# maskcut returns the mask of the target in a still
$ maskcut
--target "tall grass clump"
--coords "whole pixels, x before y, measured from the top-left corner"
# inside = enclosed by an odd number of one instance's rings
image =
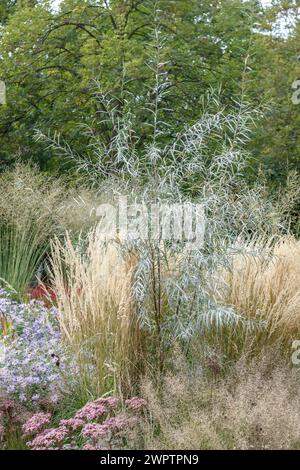
[[[31,282],[33,282],[41,263],[49,249],[50,239],[55,235],[62,235],[67,228],[75,236],[80,231],[89,229],[95,221],[94,211],[97,206],[95,193],[87,188],[81,187],[73,187],[70,183],[58,178],[52,178],[40,172],[36,166],[17,163],[15,167],[0,174],[0,282],[2,286],[12,288],[21,298],[26,292]]]
[[[107,246],[102,243],[97,227],[90,230],[88,234],[75,244],[68,235],[62,240],[55,238],[52,243],[51,268],[51,285],[56,295],[59,313],[60,328],[65,341],[75,355],[80,371],[80,388],[86,397],[96,397],[111,390],[122,389],[127,391],[134,386],[133,379],[140,372],[139,353],[141,346],[141,332],[137,321],[132,289],[133,276],[135,265],[135,258],[129,255],[124,260],[120,255],[119,251],[113,243]]]
[[[62,194],[62,189],[59,184],[38,172],[36,168],[21,164],[17,164],[13,170],[8,170],[0,175],[0,277],[2,285],[11,287],[19,295],[24,295],[47,249],[49,238],[55,231],[56,227],[55,213]]]
[[[25,231],[21,230],[17,227],[12,225],[2,224],[0,228],[0,262],[1,284],[12,290],[19,295],[24,295],[31,281],[34,277],[37,267],[42,260],[47,250],[47,243],[42,243],[32,225],[28,225]]]
[[[232,305],[235,310],[248,318],[262,320],[266,323],[266,334],[269,341],[276,340],[290,347],[292,340],[299,338],[300,324],[300,294],[299,290],[300,274],[300,243],[289,235],[276,240],[258,241],[247,245],[248,252],[233,257],[232,268],[225,277],[228,287],[225,297],[226,303]]]

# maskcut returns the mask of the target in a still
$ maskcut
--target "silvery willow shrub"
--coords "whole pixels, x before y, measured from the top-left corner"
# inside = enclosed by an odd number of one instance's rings
[[[48,398],[51,402],[56,402],[59,398],[60,390],[64,368],[62,357],[62,350],[57,319],[57,311],[55,307],[47,308],[40,302],[34,300],[27,303],[18,303],[10,298],[2,288],[0,294],[0,337],[2,345],[2,353],[0,365],[0,395],[15,399],[20,402],[34,405],[44,398]]]
[[[165,362],[166,352],[177,340],[189,344],[191,337],[199,334],[208,335],[211,331],[225,327],[236,329],[240,324],[248,330],[257,327],[220,301],[225,286],[218,281],[218,274],[225,269],[231,268],[236,238],[244,239],[252,235],[277,233],[280,226],[280,214],[266,198],[263,186],[248,187],[242,177],[249,160],[245,147],[258,112],[252,109],[245,100],[243,91],[239,101],[232,101],[232,107],[224,106],[222,94],[217,91],[205,96],[199,118],[193,125],[183,126],[182,131],[175,135],[166,123],[165,116],[171,111],[168,106],[171,87],[165,65],[167,60],[158,9],[155,9],[153,21],[154,27],[147,65],[153,73],[153,85],[149,91],[149,98],[142,104],[147,118],[145,124],[152,136],[144,146],[142,136],[136,135],[134,123],[136,118],[130,111],[132,96],[124,92],[122,112],[113,96],[101,93],[101,83],[95,97],[100,103],[99,115],[111,130],[111,139],[107,145],[100,142],[95,130],[84,128],[90,139],[86,155],[79,155],[56,134],[52,137],[37,132],[37,139],[43,139],[52,149],[75,165],[80,173],[91,183],[102,189],[104,183],[109,194],[127,194],[132,200],[149,207],[154,203],[159,205],[195,203],[202,206],[205,214],[205,230],[203,243],[196,249],[188,250],[185,243],[171,243],[160,236],[147,239],[130,240],[121,247],[126,252],[136,253],[137,263],[133,288],[140,325],[147,334],[149,348],[155,349],[155,356],[161,369]]]

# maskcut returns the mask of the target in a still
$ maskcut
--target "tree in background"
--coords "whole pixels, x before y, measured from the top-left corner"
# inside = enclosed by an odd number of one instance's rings
[[[257,36],[257,45],[255,58],[257,71],[253,83],[253,99],[264,95],[264,100],[268,105],[268,109],[263,119],[258,126],[250,148],[257,162],[261,166],[271,182],[276,186],[285,179],[289,171],[294,170],[300,171],[300,105],[293,104],[292,99],[293,92],[292,85],[296,79],[300,79],[300,63],[298,59],[300,52],[300,15],[295,1],[277,1],[267,13],[264,25],[266,31],[271,31],[278,22],[281,26],[281,33],[275,30],[275,34],[266,34]]]
[[[8,105],[0,110],[1,161],[9,161],[16,155],[37,160],[43,168],[56,168],[60,164],[54,155],[34,140],[34,129],[58,131],[80,152],[84,151],[88,140],[78,132],[78,122],[92,126],[102,140],[111,139],[110,129],[97,119],[104,105],[94,98],[96,80],[103,93],[109,92],[115,99],[113,105],[122,113],[127,95],[135,96],[135,100],[131,100],[131,111],[143,139],[147,139],[148,132],[147,117],[141,105],[147,103],[151,80],[147,51],[153,39],[153,2],[146,0],[81,1],[75,0],[63,0],[59,12],[53,12],[48,2],[20,2],[11,14],[2,34],[0,72],[7,84],[9,99]],[[240,93],[240,83],[244,69],[244,63],[253,38],[253,26],[262,12],[257,1],[240,2],[239,0],[209,1],[160,0],[159,4],[164,41],[165,72],[169,83],[167,103],[164,119],[170,123],[170,133],[174,134],[185,123],[193,122],[200,110],[202,97],[209,87],[222,85],[224,100],[233,101]]]
[[[17,0],[2,0],[0,6],[0,25],[4,25],[6,22],[8,17],[14,10],[16,6],[17,2]]]
[[[149,49],[153,43],[153,1],[147,0],[62,0],[59,11],[53,11],[50,1],[20,0],[7,0],[1,3],[0,76],[7,84],[8,105],[0,107],[0,161],[3,166],[17,158],[36,160],[43,169],[55,171],[64,169],[64,163],[52,151],[34,138],[34,131],[61,133],[69,144],[79,153],[85,153],[90,137],[77,129],[79,124],[88,125],[105,144],[114,138],[113,129],[101,119],[101,113],[113,108],[119,117],[124,113],[130,113],[143,145],[149,134],[149,115],[145,110],[152,84],[151,64],[149,60]],[[201,2],[197,0],[160,0],[158,4],[164,41],[163,50],[164,67],[167,85],[166,104],[162,117],[169,125],[170,140],[183,123],[191,124],[201,113],[202,99],[208,89],[221,86],[224,105],[230,105],[241,97],[259,106],[268,105],[264,119],[259,123],[249,147],[254,158],[250,178],[261,168],[271,181],[283,181],[288,171],[300,167],[299,108],[291,102],[292,84],[300,75],[300,64],[297,60],[300,29],[296,2],[283,0],[274,1],[270,8],[264,9],[259,0],[205,0]],[[293,18],[288,34],[271,34],[278,22],[278,18]],[[111,97],[105,102],[94,98],[99,92]]]

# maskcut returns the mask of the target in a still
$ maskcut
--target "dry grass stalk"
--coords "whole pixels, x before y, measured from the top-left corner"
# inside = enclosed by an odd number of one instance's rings
[[[159,389],[151,382],[145,382],[143,388],[144,395],[149,405],[149,417],[144,426],[144,448],[149,449],[276,449],[296,449],[300,447],[300,428],[299,381],[296,370],[292,371],[284,362],[275,366],[274,357],[267,355],[263,355],[249,363],[242,358],[224,378],[220,377],[215,380],[209,379],[200,367],[190,370],[187,364],[174,374],[166,376],[163,385]]]
[[[251,318],[266,320],[269,338],[276,337],[289,340],[293,337],[298,337],[300,330],[300,242],[290,237],[279,239],[274,245],[269,243],[262,251],[259,246],[252,245],[249,254],[234,256],[232,271],[225,276],[228,288],[225,300],[240,313]],[[263,255],[253,255],[253,249],[259,252],[263,251]]]

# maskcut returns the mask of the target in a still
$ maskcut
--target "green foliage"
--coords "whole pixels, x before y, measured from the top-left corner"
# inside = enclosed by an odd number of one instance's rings
[[[266,35],[258,38],[256,54],[257,70],[252,88],[253,96],[260,94],[268,104],[268,109],[263,120],[258,127],[250,148],[254,156],[276,188],[280,182],[284,181],[289,171],[294,170],[300,171],[300,135],[299,131],[300,119],[299,105],[293,104],[292,99],[293,92],[292,83],[300,79],[300,63],[297,59],[299,52],[300,26],[299,19],[296,27],[287,38]]]
[[[63,0],[59,12],[52,11],[47,1],[34,6],[28,2],[21,2],[10,16],[0,38],[1,55],[0,76],[8,85],[8,105],[0,108],[1,161],[8,162],[16,155],[21,155],[22,159],[33,158],[44,168],[51,170],[62,169],[62,163],[55,153],[33,139],[33,129],[37,128],[45,133],[49,130],[62,133],[68,142],[80,153],[84,153],[88,140],[77,132],[77,123],[88,124],[105,145],[113,139],[110,127],[99,123],[99,112],[106,111],[105,104],[94,99],[95,87],[91,86],[97,79],[102,94],[109,93],[115,97],[112,105],[120,116],[127,111],[124,98],[129,95],[134,97],[129,111],[135,116],[135,127],[141,143],[149,141],[149,113],[142,112],[150,98],[149,94],[153,83],[152,74],[149,68],[149,51],[153,46],[154,3],[148,0],[102,2],[70,0]],[[253,25],[257,22],[260,11],[257,1],[251,0],[242,3],[238,0],[212,1],[159,0],[156,7],[160,9],[161,31],[165,39],[164,48],[164,72],[168,77],[168,97],[163,117],[170,127],[165,139],[171,139],[185,123],[191,124],[199,114],[203,94],[212,86],[223,85],[224,99],[228,104],[240,95],[240,83],[244,70],[244,63],[253,39]]]
[[[34,280],[36,270],[47,249],[49,238],[60,230],[58,214],[63,191],[58,181],[54,181],[38,172],[36,168],[19,164],[13,170],[0,173],[0,285],[12,287],[21,298],[27,292],[30,282]]]
[[[38,266],[46,252],[47,245],[39,243],[37,232],[37,228],[33,226],[26,227],[26,230],[22,231],[16,227],[4,224],[0,228],[0,282],[2,286],[12,288],[19,298],[26,295],[26,291],[36,272]]]

